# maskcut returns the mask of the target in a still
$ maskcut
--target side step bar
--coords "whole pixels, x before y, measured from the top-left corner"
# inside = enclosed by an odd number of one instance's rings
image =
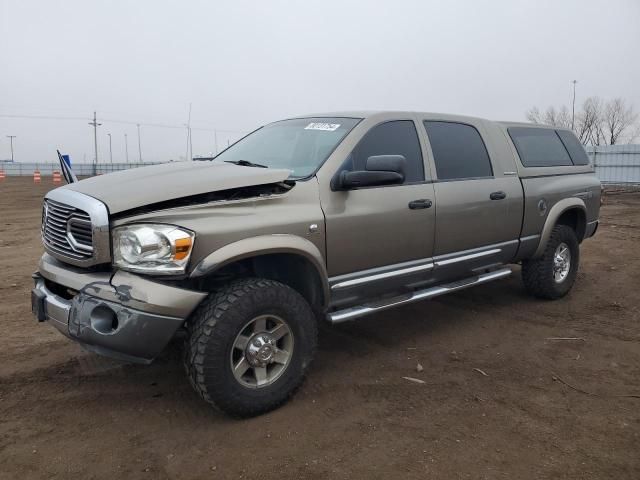
[[[332,312],[328,314],[328,319],[332,324],[340,323],[373,313],[388,309],[394,307],[418,301],[432,298],[499,279],[509,276],[512,272],[510,268],[506,267],[486,273],[485,273],[462,280],[417,291],[410,294],[397,297],[390,299],[384,303],[377,304],[373,303],[366,304]]]

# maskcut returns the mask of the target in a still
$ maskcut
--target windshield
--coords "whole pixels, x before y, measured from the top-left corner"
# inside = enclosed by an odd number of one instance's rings
[[[360,120],[352,118],[332,118],[322,117],[285,120],[267,125],[250,134],[216,156],[214,160],[244,164],[252,163],[272,168],[282,168],[292,170],[290,177],[296,179],[307,177],[317,170],[346,135]]]

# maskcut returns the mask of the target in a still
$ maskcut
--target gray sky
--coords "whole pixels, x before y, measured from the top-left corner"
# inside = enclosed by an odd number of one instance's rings
[[[94,109],[99,113],[99,161],[108,160],[108,133],[112,133],[114,162],[124,160],[124,133],[128,134],[130,159],[138,159],[136,126],[107,120],[141,122],[143,161],[164,160],[186,155],[185,128],[159,128],[144,124],[183,125],[187,120],[189,103],[193,102],[192,123],[194,155],[214,150],[214,129],[234,131],[218,133],[219,146],[264,123],[302,113],[355,109],[402,109],[466,114],[494,119],[524,120],[524,111],[534,105],[571,103],[571,79],[577,79],[577,104],[588,96],[623,97],[640,109],[640,0],[524,1],[403,1],[194,1],[0,0],[0,159],[10,157],[8,135],[15,135],[16,161],[55,161],[55,147],[70,153],[75,161],[93,159],[93,131],[87,122]],[[41,120],[6,117],[10,115],[72,117],[80,120]]]

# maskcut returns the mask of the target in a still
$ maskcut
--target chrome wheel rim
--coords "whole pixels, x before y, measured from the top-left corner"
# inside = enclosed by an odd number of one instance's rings
[[[568,276],[571,266],[571,253],[567,243],[562,243],[556,248],[553,259],[553,273],[555,283],[562,283]]]
[[[241,385],[250,388],[261,388],[271,385],[281,376],[289,365],[292,357],[294,342],[293,335],[289,326],[283,319],[275,315],[266,314],[258,316],[249,321],[241,330],[234,341],[231,351],[231,369],[234,376]]]

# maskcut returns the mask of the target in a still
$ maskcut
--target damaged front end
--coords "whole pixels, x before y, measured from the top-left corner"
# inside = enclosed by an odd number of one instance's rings
[[[112,215],[112,220],[118,220],[124,218],[171,209],[200,205],[213,204],[220,202],[230,202],[249,199],[254,199],[267,198],[284,194],[291,190],[297,184],[292,180],[286,180],[267,184],[252,185],[232,188],[224,190],[195,194],[144,205],[125,210]]]
[[[211,164],[205,165],[160,165],[121,172],[72,183],[49,192],[44,199],[42,218],[42,238],[46,253],[41,258],[32,293],[32,309],[38,321],[47,321],[64,334],[93,352],[127,361],[150,363],[167,345],[207,294],[188,281],[189,272],[203,258],[225,245],[244,238],[255,229],[277,234],[282,227],[274,219],[300,226],[298,216],[309,214],[301,200],[290,196],[298,190],[294,181],[288,179],[289,171],[251,168],[229,164]],[[317,191],[299,195],[317,206]],[[266,214],[257,207],[266,204],[271,205]],[[311,183],[307,186],[316,189],[318,184]],[[187,234],[177,238],[177,231]]]
[[[34,275],[35,287],[32,293],[32,305],[37,318],[42,321],[47,320],[67,337],[77,341],[90,351],[122,360],[149,364],[166,346],[190,314],[207,294],[201,292],[191,291],[163,284],[125,272],[80,272],[72,270],[45,253],[40,262],[39,272]]]

